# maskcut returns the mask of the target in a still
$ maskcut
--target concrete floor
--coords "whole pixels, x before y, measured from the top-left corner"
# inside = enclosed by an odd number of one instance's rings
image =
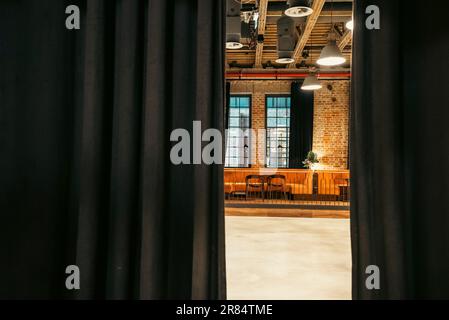
[[[351,299],[351,260],[349,220],[345,219],[272,218],[260,217],[233,217],[227,216],[226,221],[227,274],[228,299],[235,300],[239,299],[272,300],[344,300]]]

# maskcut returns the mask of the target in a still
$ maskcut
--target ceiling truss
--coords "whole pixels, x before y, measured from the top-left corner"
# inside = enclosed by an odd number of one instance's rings
[[[345,23],[351,19],[352,15],[352,0],[334,0],[334,4],[332,7],[329,0],[314,0],[312,5],[315,13],[310,16],[303,22],[298,22],[300,37],[295,47],[294,54],[295,63],[288,65],[279,65],[274,61],[278,58],[277,45],[277,28],[276,23],[278,18],[282,16],[283,12],[282,7],[286,5],[286,0],[259,0],[259,18],[257,30],[257,42],[255,46],[250,46],[244,43],[244,48],[237,50],[227,50],[226,61],[228,70],[267,69],[305,69],[314,65],[322,49],[327,44],[329,32],[333,31],[333,25],[337,29],[339,36],[338,45],[349,62],[351,61],[352,43],[352,31],[345,29]],[[249,3],[255,3],[255,1],[245,0],[245,6]],[[347,64],[344,68],[348,69],[351,64]]]

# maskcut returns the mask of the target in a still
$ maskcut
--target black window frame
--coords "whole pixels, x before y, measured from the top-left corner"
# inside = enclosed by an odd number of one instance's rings
[[[289,138],[290,140],[291,120],[291,94],[265,94],[265,128],[266,132],[265,143],[265,168],[282,169],[289,169],[289,161],[290,143]],[[269,154],[270,156],[269,149],[269,129],[277,129],[279,128],[284,128],[288,129],[286,139],[287,149],[285,157],[278,157],[278,159],[286,159],[286,167],[269,167],[268,162]],[[271,98],[289,98],[290,100],[289,115],[288,120],[289,118],[289,127],[278,127],[276,123],[276,127],[268,127],[268,99]],[[275,120],[281,117],[276,116]]]
[[[225,162],[224,167],[227,169],[247,169],[252,167],[251,162],[252,148],[251,135],[249,135],[248,140],[248,166],[241,166],[241,164],[238,165],[240,166],[226,166],[226,163],[228,159],[228,154],[227,156],[228,148],[228,136],[226,133],[226,143],[225,158]],[[252,95],[250,94],[233,94],[231,93],[229,97],[231,98],[229,99],[236,98],[249,98],[249,127],[247,128],[243,128],[243,130],[251,130],[252,128]],[[231,127],[231,115],[230,117],[231,112],[230,111],[231,107],[229,107],[229,115],[227,115],[228,119],[229,126],[228,130],[237,127]],[[238,128],[242,129],[241,127]]]

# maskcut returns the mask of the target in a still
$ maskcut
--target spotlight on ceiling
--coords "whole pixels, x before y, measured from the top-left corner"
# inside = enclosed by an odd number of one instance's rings
[[[324,66],[336,66],[344,64],[346,61],[346,59],[341,52],[336,43],[336,40],[329,40],[328,44],[324,47],[321,53],[320,57],[317,61],[318,64]]]
[[[354,28],[354,24],[353,20],[351,20],[346,23],[346,28],[350,30],[353,30]]]
[[[317,77],[315,73],[311,71],[308,77],[306,77],[301,88],[303,90],[308,91],[312,91],[321,89],[322,87],[321,83],[319,82]]]
[[[288,0],[287,3],[289,7],[289,8],[285,10],[285,15],[296,18],[302,17],[306,17],[312,14],[313,13],[313,9],[311,7],[311,1],[309,0]]]

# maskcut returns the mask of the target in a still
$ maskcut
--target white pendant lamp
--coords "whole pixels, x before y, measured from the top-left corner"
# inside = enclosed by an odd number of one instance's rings
[[[318,64],[322,66],[327,66],[329,67],[343,65],[346,61],[346,59],[337,45],[335,38],[336,38],[334,30],[333,17],[333,0],[331,3],[331,25],[332,27],[330,35],[330,39],[327,45],[323,49],[321,53],[320,57],[317,61]]]
[[[322,86],[318,79],[316,75],[316,71],[315,67],[311,66],[313,65],[313,39],[311,34],[310,38],[311,42],[310,52],[310,56],[311,62],[309,70],[309,74],[305,79],[301,87],[302,90],[307,91],[313,91],[318,90],[322,88]]]
[[[314,66],[313,68],[313,38],[311,34],[310,37],[310,58],[309,75],[305,78],[303,84],[302,82],[301,90],[308,91],[313,91],[318,90],[322,88],[322,86],[318,79],[316,75],[316,70]]]
[[[318,80],[316,74],[311,72],[308,77],[306,77],[301,88],[303,90],[308,91],[312,91],[321,89],[322,87],[321,83]]]
[[[341,52],[337,45],[336,40],[329,40],[328,44],[324,47],[321,53],[320,57],[317,61],[318,64],[324,66],[336,66],[344,64],[346,61],[346,59]]]

